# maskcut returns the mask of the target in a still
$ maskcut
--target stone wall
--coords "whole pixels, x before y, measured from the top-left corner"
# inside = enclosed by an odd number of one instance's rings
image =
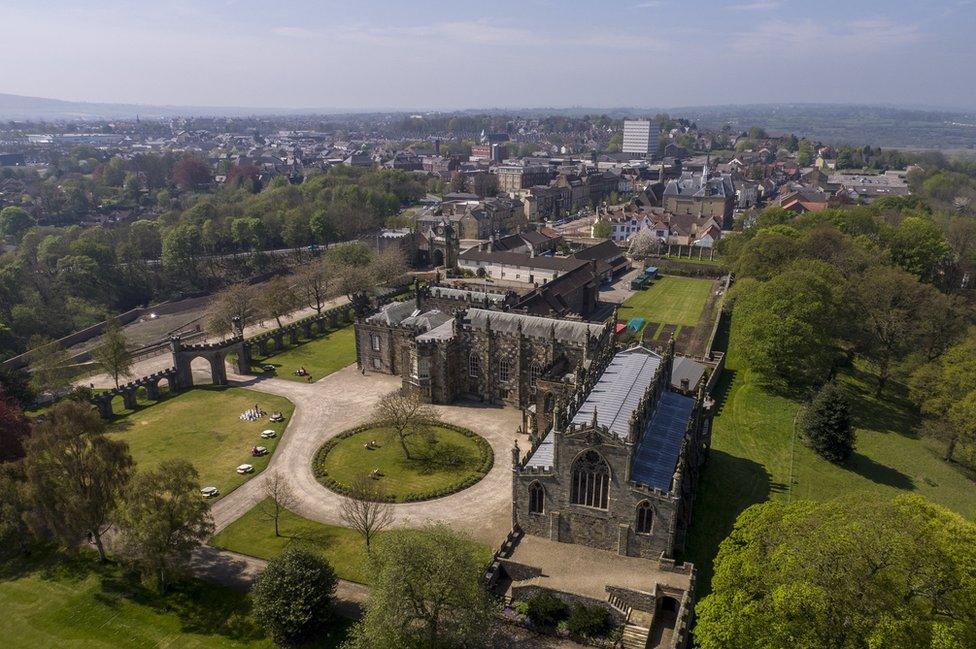
[[[551,471],[524,471],[514,474],[514,515],[519,525],[526,533],[562,542],[579,544],[615,552],[622,555],[656,559],[664,552],[669,554],[673,551],[671,530],[678,507],[675,499],[663,492],[637,488],[629,481],[631,451],[628,445],[611,434],[601,436],[595,444],[590,429],[583,429],[573,434],[556,431],[556,463]],[[572,463],[580,454],[594,449],[608,462],[611,472],[607,510],[571,504]],[[652,526],[649,534],[636,534],[636,507],[645,500],[652,508]],[[536,481],[545,489],[545,506],[542,514],[529,513],[529,489]]]

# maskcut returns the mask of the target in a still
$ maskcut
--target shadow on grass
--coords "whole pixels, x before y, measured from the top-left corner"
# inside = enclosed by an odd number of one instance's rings
[[[915,490],[914,480],[909,476],[893,468],[878,462],[860,453],[855,452],[845,466],[852,471],[876,483],[893,487],[900,490]]]
[[[738,371],[726,368],[716,383],[711,396],[715,400],[714,412],[717,416],[723,411],[725,404],[731,393],[734,382]]]
[[[844,370],[842,374],[842,384],[847,391],[851,406],[851,414],[855,427],[882,432],[890,432],[912,438],[918,438],[916,428],[918,421],[914,406],[908,397],[907,388],[899,383],[890,380],[879,398],[875,396],[877,377],[861,368],[853,367]]]
[[[699,598],[709,593],[714,560],[721,542],[731,531],[738,515],[748,507],[766,501],[773,490],[784,491],[786,486],[772,483],[770,475],[764,466],[751,460],[730,455],[721,451],[712,450],[700,480],[691,527],[688,532],[685,549],[680,558],[694,563],[699,571],[698,588]]]

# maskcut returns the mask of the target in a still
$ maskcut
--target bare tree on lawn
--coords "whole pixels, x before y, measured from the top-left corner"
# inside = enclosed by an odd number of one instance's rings
[[[279,527],[281,515],[295,506],[297,499],[286,477],[278,471],[273,471],[266,479],[264,485],[265,500],[259,506],[259,510],[264,518],[273,521],[276,537],[281,536]]]
[[[374,414],[374,418],[377,422],[391,428],[404,453],[405,459],[412,459],[407,442],[409,438],[423,434],[428,431],[431,425],[439,420],[439,415],[435,409],[422,401],[415,394],[403,394],[398,391],[387,395],[379,403]]]
[[[92,357],[101,368],[114,379],[115,388],[119,388],[120,377],[131,377],[132,357],[127,348],[127,342],[121,326],[116,319],[110,319],[107,324],[105,329],[99,340],[98,344],[92,351]]]
[[[390,526],[394,519],[393,507],[389,502],[385,502],[386,494],[381,486],[367,475],[362,475],[353,480],[348,495],[344,497],[340,505],[340,515],[343,521],[351,528],[359,532],[363,536],[368,552],[370,548],[370,541],[379,533]]]

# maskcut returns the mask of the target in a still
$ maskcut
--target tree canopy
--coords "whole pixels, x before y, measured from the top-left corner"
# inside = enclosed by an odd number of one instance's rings
[[[777,647],[854,649],[930,647],[944,649],[976,646],[976,525],[916,495],[903,495],[890,500],[859,494],[825,502],[769,502],[751,507],[740,515],[730,536],[722,542],[716,562],[711,594],[698,603],[695,637],[701,649],[736,647]]]

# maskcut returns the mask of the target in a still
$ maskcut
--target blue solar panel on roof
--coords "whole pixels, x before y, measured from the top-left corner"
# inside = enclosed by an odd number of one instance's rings
[[[672,392],[667,392],[662,395],[650,423],[635,453],[631,474],[631,479],[635,482],[666,491],[670,490],[671,480],[676,467],[682,440],[694,407],[694,399]]]

